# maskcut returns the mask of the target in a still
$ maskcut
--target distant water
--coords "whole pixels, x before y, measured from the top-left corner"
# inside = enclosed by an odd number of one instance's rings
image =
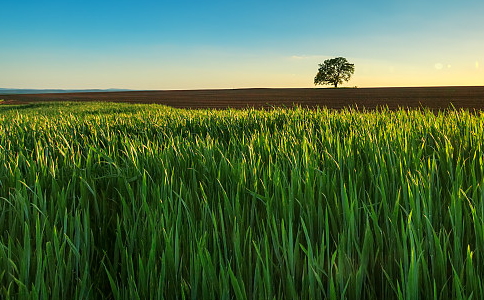
[[[56,93],[69,93],[92,92],[114,92],[125,91],[129,91],[131,90],[123,89],[85,89],[75,90],[53,89],[18,89],[0,88],[0,95],[19,94],[33,94]]]

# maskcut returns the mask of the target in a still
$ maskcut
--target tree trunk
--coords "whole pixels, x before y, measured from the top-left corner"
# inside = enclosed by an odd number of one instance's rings
[[[338,82],[335,82],[334,85],[335,88],[337,88]]]

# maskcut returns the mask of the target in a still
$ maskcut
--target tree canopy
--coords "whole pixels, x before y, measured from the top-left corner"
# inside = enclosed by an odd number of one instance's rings
[[[329,59],[325,60],[322,64],[319,64],[319,68],[314,80],[315,85],[329,84],[334,85],[335,89],[340,83],[341,85],[344,81],[348,81],[354,72],[354,64],[349,63],[346,58],[342,57],[336,57],[338,58]]]

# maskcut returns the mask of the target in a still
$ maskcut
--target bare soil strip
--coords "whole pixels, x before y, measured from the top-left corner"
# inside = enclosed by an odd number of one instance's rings
[[[261,89],[237,89],[142,91],[114,92],[100,92],[41,94],[0,95],[3,104],[13,104],[34,103],[40,101],[101,101],[135,103],[157,103],[179,108],[212,108],[217,109],[254,107],[255,108],[288,107],[298,106],[311,108],[320,107],[326,107],[332,109],[341,109],[345,107],[358,107],[358,109],[374,109],[384,107],[391,109],[406,108],[428,108],[432,110],[446,109],[451,107],[484,110],[484,86],[468,87],[407,87],[385,88],[342,88],[338,89],[326,88],[293,88]]]

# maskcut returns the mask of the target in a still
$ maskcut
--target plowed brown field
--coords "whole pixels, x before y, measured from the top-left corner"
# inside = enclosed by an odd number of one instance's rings
[[[218,109],[255,107],[255,108],[284,106],[289,107],[296,105],[304,107],[325,107],[335,109],[340,109],[344,107],[354,107],[372,109],[385,106],[391,109],[425,107],[433,110],[444,109],[452,107],[484,110],[484,86],[476,87],[424,87],[370,88],[354,88],[342,89],[320,88],[255,89],[185,90],[111,92],[97,92],[50,94],[0,95],[0,99],[4,99],[3,104],[35,103],[39,101],[102,101],[136,103],[156,103],[181,108],[214,108]]]

